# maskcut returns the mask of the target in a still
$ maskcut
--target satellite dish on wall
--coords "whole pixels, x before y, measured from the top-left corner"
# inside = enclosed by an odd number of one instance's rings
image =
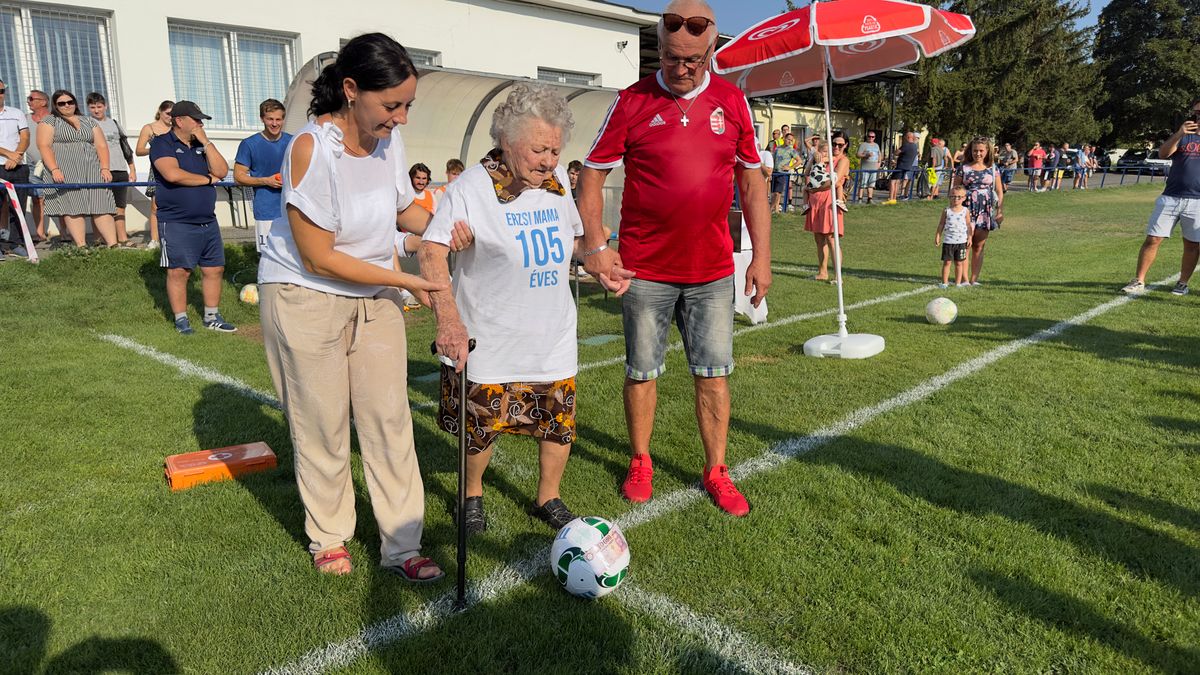
[[[293,79],[288,88],[284,102],[285,108],[285,116],[284,131],[291,134],[297,133],[308,121],[307,112],[312,100],[312,84],[320,74],[324,67],[334,62],[338,53],[330,51],[321,53],[309,60],[299,71]]]

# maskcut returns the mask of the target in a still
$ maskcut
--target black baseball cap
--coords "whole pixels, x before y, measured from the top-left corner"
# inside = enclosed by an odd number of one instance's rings
[[[202,112],[196,103],[186,100],[176,101],[171,112],[173,117],[190,117],[196,120],[210,120],[213,118],[207,115]]]

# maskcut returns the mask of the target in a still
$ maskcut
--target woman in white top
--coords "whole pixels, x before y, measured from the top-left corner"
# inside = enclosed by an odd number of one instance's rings
[[[459,371],[469,358],[467,404],[468,447],[465,516],[468,533],[486,530],[482,478],[500,434],[528,435],[538,439],[540,475],[536,495],[528,511],[557,530],[575,518],[560,498],[559,485],[575,435],[575,375],[577,371],[576,309],[567,274],[583,227],[558,156],[574,124],[566,99],[543,85],[518,84],[494,114],[490,133],[499,150],[468,169],[448,188],[425,235],[419,252],[423,276],[440,285],[448,280],[448,255],[454,239],[453,223],[469,222],[475,245],[457,256],[452,292],[437,291],[430,293],[437,320],[437,347],[441,354],[454,360]],[[443,366],[439,422],[446,431],[457,432],[458,408],[461,398],[451,367]],[[477,340],[476,350],[467,356],[468,335]]]
[[[397,227],[416,233],[424,231],[430,214],[413,205],[404,145],[399,132],[415,96],[417,73],[404,48],[392,38],[376,33],[354,37],[313,84],[312,119],[291,141],[282,168],[284,214],[271,225],[259,267],[262,330],[272,378],[287,416],[295,457],[295,472],[305,512],[305,528],[315,567],[322,573],[350,574],[350,555],[344,544],[354,535],[355,510],[350,458],[350,411],[352,406],[368,491],[381,535],[381,567],[412,581],[432,581],[445,575],[435,562],[420,554],[424,514],[424,495],[415,452],[407,390],[407,352],[400,287],[426,300],[426,291],[448,287],[400,272],[396,251]]]

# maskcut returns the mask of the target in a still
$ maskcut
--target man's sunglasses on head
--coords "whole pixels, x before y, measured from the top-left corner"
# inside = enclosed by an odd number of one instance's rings
[[[709,26],[715,24],[712,20],[705,17],[696,16],[692,17],[684,17],[680,15],[672,13],[666,13],[662,15],[664,26],[668,31],[673,33],[678,31],[682,27],[686,25],[688,33],[694,36],[701,36],[706,32]]]

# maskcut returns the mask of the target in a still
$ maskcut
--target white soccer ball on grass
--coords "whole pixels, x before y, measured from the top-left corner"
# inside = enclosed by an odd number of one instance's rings
[[[615,590],[627,576],[630,557],[629,547],[619,528],[613,523],[601,517],[588,516],[577,518],[563,527],[553,541],[549,560],[552,572],[567,591],[573,595],[585,598],[599,598]]]
[[[239,293],[239,299],[244,303],[256,305],[259,303],[259,292],[256,284],[248,284],[243,287]]]
[[[951,323],[956,319],[958,311],[955,303],[949,299],[944,297],[940,297],[932,300],[927,304],[925,311],[927,321],[932,324],[939,325],[946,325]]]

